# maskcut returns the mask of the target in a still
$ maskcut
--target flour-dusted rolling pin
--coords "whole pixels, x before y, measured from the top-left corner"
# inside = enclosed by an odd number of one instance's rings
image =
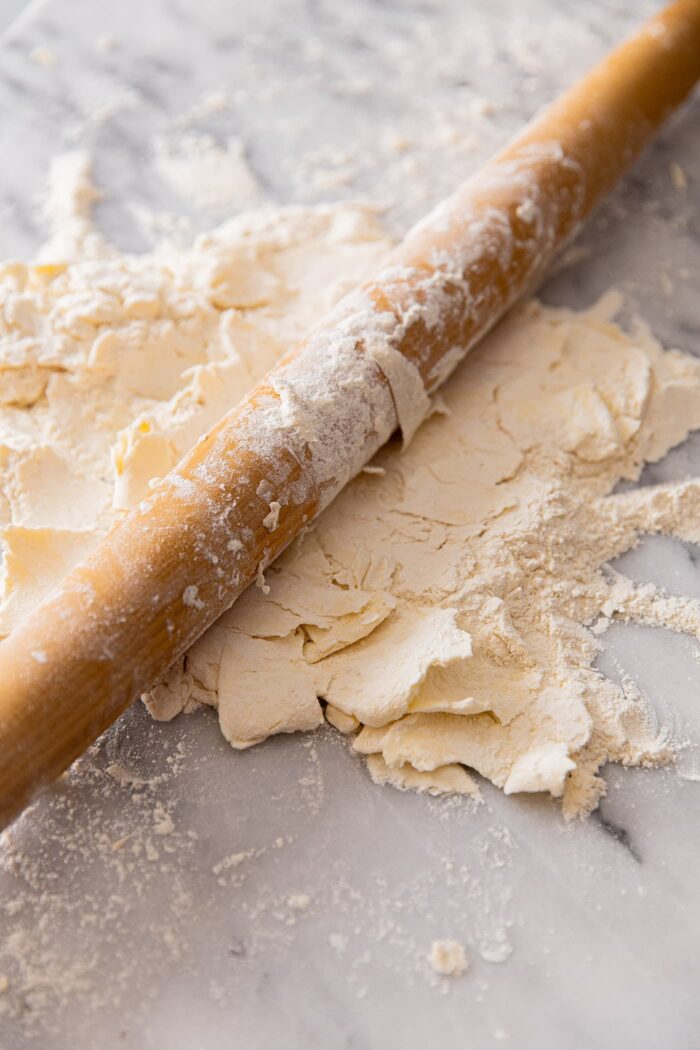
[[[41,786],[53,780],[235,600],[263,571],[400,427],[407,439],[425,414],[428,396],[507,309],[542,278],[555,254],[577,231],[589,212],[625,171],[668,114],[686,97],[700,75],[700,0],[680,0],[660,14],[525,129],[501,154],[412,230],[378,275],[348,297],[188,454],[152,492],[0,646],[0,825],[13,818]]]

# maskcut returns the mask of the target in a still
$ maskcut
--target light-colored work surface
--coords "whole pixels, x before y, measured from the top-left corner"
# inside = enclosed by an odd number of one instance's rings
[[[231,752],[206,714],[156,726],[137,705],[70,779],[16,828],[10,869],[0,875],[2,943],[13,929],[12,957],[0,962],[22,1017],[2,1016],[2,1049],[23,1047],[35,1031],[42,1047],[124,1047],[411,1046],[438,1039],[443,1047],[692,1046],[698,1022],[697,785],[667,772],[612,771],[609,798],[586,824],[564,827],[555,805],[536,798],[508,798],[484,785],[484,806],[434,801],[375,787],[336,735],[276,740],[242,755]],[[159,178],[151,157],[154,136],[173,144],[195,131],[242,139],[257,180],[274,201],[363,195],[388,205],[390,222],[398,232],[647,12],[546,3],[474,5],[239,4],[230,12],[217,3],[106,6],[55,1],[38,7],[3,44],[0,87],[6,118],[0,133],[6,165],[0,184],[0,255],[27,254],[43,236],[37,205],[51,153],[86,144],[95,150],[97,181],[110,191],[97,216],[121,246],[140,247],[130,202],[179,213],[190,209]],[[592,225],[578,261],[549,284],[547,297],[577,307],[614,283],[629,295],[666,343],[698,350],[697,109],[678,120]],[[602,665],[615,677],[626,671],[654,701],[663,719],[700,739],[696,697],[700,671],[689,641],[650,629],[617,627],[608,633]],[[673,592],[699,593],[692,551],[670,540],[654,540],[624,559],[630,576],[666,583]],[[433,939],[463,940],[473,965],[462,979],[437,979],[425,960]],[[700,443],[693,441],[645,476],[646,481],[700,471]],[[226,87],[232,105],[191,113],[207,92]],[[29,57],[42,44],[57,60],[49,66]],[[674,162],[690,174],[687,188],[670,171]],[[215,210],[196,219],[204,228],[221,214]]]
[[[0,3],[0,31],[4,31],[5,29],[27,5],[25,0],[3,0]]]

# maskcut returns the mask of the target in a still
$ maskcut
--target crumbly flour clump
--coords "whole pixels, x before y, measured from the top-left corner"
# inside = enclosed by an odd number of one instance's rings
[[[445,940],[436,940],[432,942],[431,949],[428,956],[428,960],[434,971],[442,976],[461,976],[467,969],[469,965],[464,946],[460,942],[450,939]]]
[[[598,771],[606,761],[652,765],[671,760],[672,745],[650,722],[644,701],[603,678],[593,667],[600,633],[612,618],[635,619],[700,636],[700,604],[628,582],[605,566],[645,533],[662,532],[696,541],[700,532],[700,485],[697,480],[612,495],[617,481],[637,478],[644,463],[658,458],[700,424],[700,364],[686,354],[663,350],[640,321],[627,333],[612,320],[620,303],[612,294],[585,313],[545,307],[533,300],[514,311],[450,379],[407,450],[393,442],[201,640],[145,699],[156,718],[168,718],[203,703],[217,707],[223,733],[235,748],[249,747],[273,733],[312,729],[326,720],[350,738],[377,782],[421,790],[478,794],[474,770],[509,793],[543,791],[561,799],[567,817],[591,811],[605,788]],[[97,237],[87,217],[93,191],[80,157],[56,168],[60,225],[38,263],[0,265],[0,516],[3,550],[0,632],[5,636],[57,581],[312,324],[383,258],[390,246],[371,210],[357,206],[267,209],[240,216],[181,251],[164,248],[142,256],[123,256]]]

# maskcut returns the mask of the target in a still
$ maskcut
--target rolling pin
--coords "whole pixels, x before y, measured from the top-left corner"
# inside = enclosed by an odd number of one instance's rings
[[[254,579],[265,590],[264,570],[399,428],[406,442],[429,410],[429,396],[513,303],[538,285],[552,261],[700,77],[700,0],[679,0],[651,20],[536,119],[497,156],[410,232],[380,272],[351,294],[237,406],[223,418],[22,624],[0,644],[0,827],[11,821],[42,787],[57,777],[224,612]]]

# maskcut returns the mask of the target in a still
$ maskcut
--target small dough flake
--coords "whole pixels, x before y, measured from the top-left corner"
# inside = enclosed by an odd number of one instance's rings
[[[453,939],[433,940],[428,957],[429,962],[435,972],[444,976],[457,977],[465,973],[469,966],[469,962],[464,945]]]
[[[278,527],[281,507],[280,503],[276,501],[272,501],[269,505],[269,512],[263,520],[263,525],[271,532],[275,531]]]

